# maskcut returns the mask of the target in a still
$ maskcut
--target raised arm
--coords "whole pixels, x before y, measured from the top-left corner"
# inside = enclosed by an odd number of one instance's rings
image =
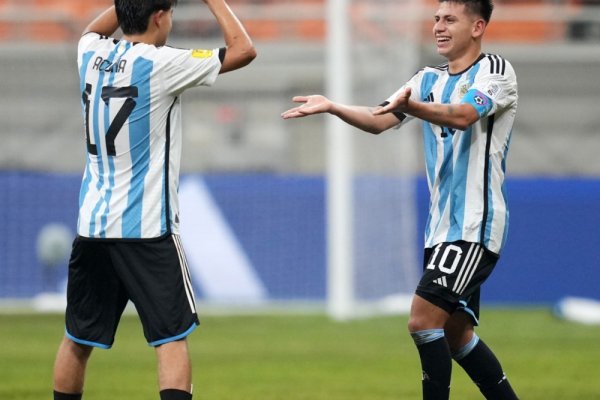
[[[247,65],[256,57],[256,51],[248,34],[239,20],[224,0],[204,0],[208,7],[215,17],[223,33],[226,46],[226,51],[220,72],[223,73],[238,69]]]
[[[473,106],[469,104],[446,104],[418,102],[410,99],[411,90],[408,88],[401,93],[392,102],[385,106],[375,109],[373,113],[376,116],[386,115],[393,112],[399,112],[404,113],[440,126],[443,126],[460,130],[465,130],[480,118],[477,112]]]
[[[369,133],[378,134],[394,126],[398,125],[399,121],[397,117],[391,113],[387,113],[380,115],[374,115],[374,108],[362,106],[351,106],[333,102],[321,95],[314,95],[310,96],[297,96],[292,99],[295,102],[304,104],[290,109],[281,114],[283,119],[298,118],[323,113],[328,113],[338,117],[345,122],[357,128]]]
[[[110,36],[114,34],[119,27],[115,8],[116,7],[112,6],[106,10],[92,21],[84,30],[82,34],[85,35],[86,33],[93,32],[97,33],[101,35]]]

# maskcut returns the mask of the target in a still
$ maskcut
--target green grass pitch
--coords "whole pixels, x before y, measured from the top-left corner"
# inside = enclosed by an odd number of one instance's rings
[[[420,371],[417,353],[406,331],[407,317],[387,317],[336,323],[321,315],[260,315],[256,316],[205,316],[200,328],[190,336],[193,366],[194,398],[210,400],[375,400],[420,399]],[[498,354],[513,385],[523,400],[600,400],[600,327],[588,327],[557,320],[545,309],[488,309],[484,313],[479,334]],[[51,398],[53,359],[63,332],[62,315],[0,315],[0,400],[39,400]],[[158,399],[154,351],[146,345],[137,316],[128,315],[123,318],[113,350],[95,350],[88,367],[85,400],[128,399]],[[454,364],[451,398],[457,400],[482,399],[481,395],[460,368]]]

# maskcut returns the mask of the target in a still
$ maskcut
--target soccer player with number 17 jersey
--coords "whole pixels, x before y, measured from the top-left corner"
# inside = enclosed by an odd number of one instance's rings
[[[138,311],[147,342],[155,348],[158,362],[160,400],[184,400],[192,398],[191,370],[186,337],[199,325],[191,282],[179,234],[179,209],[177,196],[182,140],[180,95],[189,88],[212,85],[219,74],[243,67],[252,61],[256,54],[250,38],[240,22],[224,0],[204,0],[223,32],[226,47],[206,50],[180,49],[165,45],[172,27],[172,16],[177,0],[115,0],[115,4],[90,23],[79,40],[78,53],[81,97],[85,127],[85,145],[87,160],[79,198],[78,234],[74,242],[69,266],[65,337],[59,348],[54,367],[54,400],[74,400],[82,398],[86,365],[94,347],[111,348],[122,312],[128,301],[132,301]],[[124,35],[120,40],[110,37],[120,27]]]
[[[409,330],[419,352],[422,368],[423,400],[449,400],[452,358],[465,370],[487,400],[513,400],[517,398],[495,355],[474,332],[479,316],[480,287],[492,272],[505,242],[509,217],[504,188],[505,164],[517,107],[517,83],[515,73],[510,63],[500,56],[481,52],[481,41],[491,17],[493,5],[491,0],[440,0],[433,27],[438,53],[447,59],[447,64],[424,68],[377,108],[337,104],[320,95],[295,97],[294,101],[304,103],[283,113],[283,118],[296,118],[319,113],[329,113],[362,130],[377,134],[415,118],[422,120],[427,178],[431,195],[430,210],[425,232],[424,272],[413,299],[409,324]]]

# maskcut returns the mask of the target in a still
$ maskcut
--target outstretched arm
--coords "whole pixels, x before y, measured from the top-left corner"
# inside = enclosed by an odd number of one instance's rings
[[[226,45],[226,52],[221,67],[220,74],[241,68],[249,64],[256,56],[256,51],[248,34],[239,20],[227,4],[225,0],[204,0],[208,7],[215,17],[223,33]]]
[[[106,10],[92,21],[84,30],[82,34],[85,35],[86,33],[93,32],[97,33],[101,35],[110,36],[114,34],[119,27],[115,8],[116,7],[112,6]]]
[[[374,109],[369,107],[345,105],[333,102],[321,95],[314,95],[310,96],[297,96],[293,98],[293,102],[304,103],[299,106],[289,109],[281,114],[283,119],[298,118],[323,113],[328,113],[338,117],[345,122],[353,126],[369,133],[378,134],[398,124],[399,120],[394,114],[388,113],[380,115],[374,115]]]
[[[399,112],[404,113],[440,126],[443,126],[460,130],[465,130],[480,118],[477,112],[473,106],[469,104],[447,104],[418,102],[410,99],[411,89],[407,88],[394,99],[395,100],[383,107],[377,109],[372,113],[376,116],[386,115],[393,112]]]

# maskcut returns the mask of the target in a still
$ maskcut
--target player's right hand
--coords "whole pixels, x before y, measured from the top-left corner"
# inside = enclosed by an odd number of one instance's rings
[[[302,105],[290,109],[282,113],[281,116],[284,119],[297,118],[320,113],[325,113],[329,111],[331,107],[331,101],[322,95],[312,95],[310,96],[295,96],[292,100],[297,103],[303,103]]]

